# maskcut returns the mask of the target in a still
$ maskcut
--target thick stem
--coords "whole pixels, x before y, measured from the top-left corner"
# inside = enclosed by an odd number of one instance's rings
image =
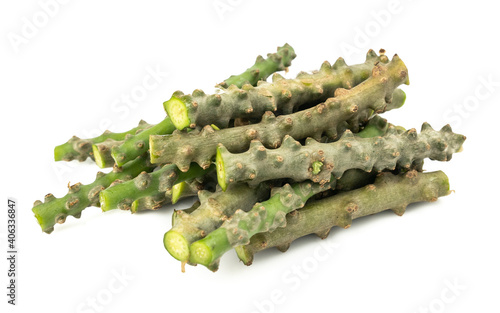
[[[261,122],[257,124],[219,130],[207,125],[200,131],[185,132],[175,131],[172,135],[164,136],[151,136],[150,140],[151,154],[151,162],[156,163],[174,163],[183,171],[188,169],[190,163],[195,162],[203,167],[209,166],[216,153],[217,145],[221,144],[232,153],[238,153],[246,151],[249,147],[252,140],[259,140],[266,148],[277,148],[287,134],[297,140],[312,137],[318,139],[325,133],[329,138],[334,140],[346,129],[357,132],[361,123],[365,122],[374,112],[381,112],[402,106],[406,98],[404,92],[395,89],[400,85],[408,82],[407,68],[399,57],[395,56],[392,61],[387,64],[379,64],[374,67],[370,78],[349,90],[341,88],[337,89],[334,97],[314,107],[288,115],[275,116],[272,112],[266,112]]]
[[[44,203],[38,200],[34,204],[33,211],[38,222],[44,232],[49,233],[53,231],[55,223],[63,224],[68,215],[79,218],[83,210],[88,206],[100,206],[99,197],[100,193],[114,182],[124,181],[132,179],[142,172],[152,172],[155,166],[151,165],[148,160],[149,156],[142,156],[120,168],[115,167],[112,172],[106,174],[98,172],[96,180],[91,184],[85,185],[78,183],[69,187],[69,191],[67,195],[61,198],[56,198],[51,194],[46,195]]]
[[[454,134],[448,124],[439,131],[435,131],[429,124],[424,123],[419,136],[414,128],[400,134],[394,126],[390,126],[384,136],[373,138],[361,138],[348,131],[337,141],[332,143],[320,143],[311,138],[307,139],[305,147],[290,137],[285,138],[282,146],[277,149],[267,149],[258,141],[252,142],[249,152],[237,154],[232,154],[223,147],[219,147],[220,153],[215,163],[224,165],[218,168],[219,185],[226,185],[237,182],[246,182],[254,186],[263,181],[285,178],[289,178],[295,181],[311,180],[323,184],[329,181],[332,174],[339,179],[346,170],[355,168],[367,171],[381,171],[385,169],[393,169],[398,165],[404,168],[410,168],[412,163],[427,158],[435,160],[446,161],[450,160],[453,153],[459,152],[465,139],[463,135]],[[313,173],[313,162],[319,162],[324,163],[317,175]]]
[[[319,103],[333,96],[336,88],[351,88],[368,78],[374,65],[379,62],[388,63],[386,55],[377,56],[375,52],[369,50],[365,63],[348,67],[340,57],[332,67],[327,61],[321,67],[319,71],[313,74],[301,73],[294,79],[286,80],[278,74],[274,74],[272,83],[262,81],[255,87],[244,85],[241,89],[233,85],[220,94],[207,95],[201,90],[196,90],[190,95],[185,95],[180,91],[176,91],[169,100],[164,103],[164,107],[177,129],[192,128],[214,124],[220,128],[228,127],[230,120],[238,118],[259,118],[267,111],[290,114],[301,105],[314,102]]]
[[[260,81],[265,80],[272,74],[278,71],[286,71],[291,64],[291,62],[296,56],[293,48],[288,44],[286,44],[282,47],[277,47],[277,53],[269,53],[266,59],[259,55],[256,60],[254,65],[241,74],[237,75],[233,75],[218,85],[221,87],[226,88],[231,85],[236,85],[239,89],[245,84],[250,84],[254,86]]]
[[[449,188],[448,177],[441,171],[429,173],[419,173],[414,171],[398,175],[384,172],[379,175],[374,183],[353,191],[344,192],[331,197],[306,204],[304,208],[292,212],[286,216],[286,227],[276,229],[272,232],[261,233],[253,236],[248,244],[236,247],[235,249],[239,258],[247,265],[251,265],[255,253],[275,246],[281,251],[286,251],[292,242],[298,238],[314,233],[322,239],[326,238],[331,228],[336,226],[344,228],[349,227],[354,219],[392,209],[397,215],[402,215],[409,204],[424,201],[436,201],[438,197],[446,196],[450,193]]]

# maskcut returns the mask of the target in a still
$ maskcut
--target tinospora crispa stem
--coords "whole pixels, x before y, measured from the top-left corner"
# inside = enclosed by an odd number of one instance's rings
[[[328,182],[331,174],[338,178],[348,169],[356,168],[366,171],[381,171],[385,169],[393,169],[398,165],[404,168],[409,168],[413,162],[427,158],[434,160],[449,161],[454,153],[460,151],[466,136],[453,133],[449,125],[444,126],[440,131],[436,131],[427,123],[423,123],[420,135],[414,128],[399,134],[395,126],[389,126],[386,135],[372,138],[360,138],[347,130],[338,141],[331,143],[320,143],[311,138],[307,139],[304,146],[289,136],[285,138],[281,147],[277,149],[267,149],[258,141],[253,141],[248,152],[237,154],[233,154],[223,147],[219,147],[216,160],[219,185],[223,187],[236,182],[246,182],[253,186],[265,180],[287,178],[297,181],[309,180],[322,184]]]
[[[129,181],[113,185],[100,193],[100,201],[102,211],[107,211],[115,209],[130,210],[134,201],[146,197],[159,198],[158,194],[167,192],[175,185],[185,181],[200,177],[214,170],[215,166],[205,169],[203,169],[196,165],[191,166],[190,170],[186,172],[181,172],[174,164],[170,164],[162,167],[162,168],[151,173],[145,172],[140,173],[133,179]]]
[[[213,124],[220,128],[228,127],[230,120],[238,118],[259,118],[267,111],[290,114],[301,105],[313,102],[321,102],[333,96],[336,88],[345,88],[349,89],[367,79],[376,63],[388,63],[388,58],[384,55],[378,56],[374,51],[370,49],[364,63],[348,67],[343,59],[339,58],[332,67],[327,61],[323,63],[319,71],[311,74],[305,73],[299,74],[296,79],[285,79],[279,74],[273,74],[273,82],[260,81],[256,87],[247,84],[239,88],[233,85],[221,93],[209,95],[198,89],[188,96],[180,91],[176,91],[169,100],[164,103],[165,110],[177,129],[201,127]]]
[[[286,44],[281,47],[278,47],[276,53],[269,53],[266,59],[259,55],[256,60],[254,65],[246,70],[246,71],[238,75],[233,75],[217,85],[224,88],[231,86],[229,85],[234,85],[240,88],[245,84],[249,84],[254,86],[260,81],[266,80],[272,74],[279,71],[286,71],[291,64],[291,62],[296,56],[293,48],[288,44]]]
[[[436,201],[438,197],[446,196],[450,193],[448,177],[441,171],[422,173],[413,170],[399,175],[395,175],[388,172],[383,172],[379,174],[374,183],[352,191],[345,192],[307,204],[301,209],[289,213],[286,218],[286,227],[278,228],[271,232],[260,233],[252,237],[249,243],[235,248],[238,256],[245,265],[251,265],[255,254],[265,249],[276,247],[282,252],[286,251],[294,240],[309,234],[315,234],[322,239],[326,238],[333,227],[348,228],[354,219],[378,213],[387,210],[391,210],[399,216],[403,215],[408,205],[413,203],[425,201],[429,202]]]
[[[142,172],[152,172],[157,165],[151,165],[149,161],[149,156],[143,155],[121,167],[114,167],[112,171],[106,174],[101,172],[97,173],[96,180],[90,184],[86,185],[79,183],[70,186],[67,195],[61,198],[56,198],[51,194],[47,194],[43,204],[40,200],[35,201],[32,211],[34,212],[35,216],[43,231],[50,234],[54,229],[54,225],[57,223],[61,224],[65,222],[67,216],[80,217],[83,210],[90,206],[100,206],[99,196],[101,192],[114,183],[130,180],[138,175]]]
[[[133,135],[152,126],[141,119],[137,127],[131,129],[125,132],[119,133],[114,133],[108,130],[99,136],[88,139],[81,139],[78,137],[74,136],[67,142],[54,148],[54,157],[55,161],[69,161],[73,160],[84,161],[90,156],[93,160],[92,145],[103,142],[108,139],[116,141],[124,140],[129,135]]]

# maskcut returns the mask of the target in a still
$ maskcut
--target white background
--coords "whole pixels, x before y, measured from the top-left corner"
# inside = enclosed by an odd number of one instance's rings
[[[1,197],[0,202],[1,247],[5,252],[7,196],[18,199],[19,256],[18,307],[6,306],[7,266],[3,251],[0,264],[2,312],[160,312],[172,311],[267,312],[426,312],[469,312],[498,310],[500,272],[499,237],[497,130],[499,117],[500,79],[498,10],[493,1],[475,1],[465,6],[455,1],[251,1],[238,0],[202,1],[66,1],[44,22],[45,14],[38,1],[2,1],[0,8]],[[155,213],[134,215],[120,210],[104,214],[94,207],[85,210],[80,220],[70,218],[50,235],[42,233],[31,211],[32,203],[51,191],[57,198],[65,195],[67,182],[91,183],[98,168],[90,162],[54,163],[52,148],[73,136],[87,137],[103,130],[123,131],[132,127],[142,118],[153,124],[165,117],[162,104],[176,89],[189,93],[197,87],[212,92],[214,84],[249,67],[257,55],[272,52],[287,41],[298,53],[286,77],[294,77],[301,70],[317,70],[323,61],[343,56],[348,64],[362,63],[367,49],[385,48],[389,57],[397,52],[409,68],[411,86],[403,86],[409,97],[403,109],[383,115],[393,123],[418,129],[425,120],[438,129],[449,122],[455,131],[467,135],[464,150],[447,163],[426,161],[425,170],[445,170],[455,193],[436,202],[411,206],[402,218],[388,212],[354,222],[350,230],[335,229],[326,241],[311,236],[293,244],[288,252],[268,251],[258,254],[252,267],[243,266],[232,251],[222,259],[220,270],[214,274],[203,267],[187,267],[186,273],[180,273],[180,264],[167,253],[162,244],[163,233],[170,228],[171,207]],[[131,108],[119,99],[137,89],[152,68],[169,74]],[[336,247],[326,260],[314,259],[314,250],[323,249],[320,243]],[[22,35],[23,26],[38,17],[36,32]],[[116,272],[126,271],[125,283],[115,281]],[[12,44],[13,37],[24,35],[22,43]],[[90,298],[98,298],[96,308],[89,307]],[[300,276],[292,271],[299,266],[304,274]],[[121,290],[110,293],[109,283]],[[493,80],[489,90],[483,82]]]

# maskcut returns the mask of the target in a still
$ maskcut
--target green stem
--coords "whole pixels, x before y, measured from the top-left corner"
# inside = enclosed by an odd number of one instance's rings
[[[409,204],[424,201],[436,201],[438,197],[446,196],[450,193],[448,178],[443,172],[421,173],[412,171],[407,173],[395,175],[385,172],[380,174],[374,183],[356,190],[344,192],[321,200],[306,204],[304,208],[292,212],[286,216],[286,227],[276,229],[272,232],[261,233],[253,236],[248,244],[235,247],[238,257],[247,265],[251,265],[255,253],[275,246],[281,251],[286,251],[292,242],[298,238],[314,233],[323,239],[327,237],[332,227],[336,226],[344,228],[349,227],[354,219],[392,209],[397,215],[402,215]]]
[[[361,138],[348,131],[337,141],[332,143],[320,143],[309,137],[304,147],[291,137],[286,137],[281,147],[277,149],[267,149],[259,142],[252,142],[249,152],[233,154],[223,147],[218,148],[220,152],[215,164],[223,164],[223,167],[218,167],[218,179],[221,186],[237,182],[246,182],[252,185],[269,180],[287,178],[297,181],[311,180],[323,184],[329,181],[331,174],[338,178],[347,170],[356,168],[366,171],[381,171],[385,169],[393,169],[398,165],[404,168],[409,168],[413,162],[427,158],[435,160],[446,161],[450,160],[453,153],[459,152],[465,139],[463,135],[454,134],[448,124],[437,132],[428,124],[424,122],[420,136],[414,128],[400,134],[394,126],[390,126],[386,134],[379,138]],[[313,173],[312,165],[318,161],[324,163],[317,175]]]
[[[203,190],[203,184],[194,179],[195,180],[185,181],[176,184],[172,187],[171,192],[170,199],[171,197],[171,203],[174,204],[178,202],[178,200],[182,199],[188,195],[196,196],[200,190]]]
[[[114,133],[107,130],[99,136],[88,139],[81,139],[75,136],[74,136],[67,142],[54,148],[54,157],[55,161],[70,161],[75,159],[81,161],[86,160],[89,156],[93,159],[92,149],[92,145],[110,139],[118,141],[125,139],[127,135],[132,135],[137,133],[152,126],[141,119],[138,126],[128,131],[120,133]]]
[[[141,132],[135,135],[128,136],[122,144],[118,146],[113,146],[111,154],[115,161],[118,166],[121,166],[130,161],[141,155],[149,150],[149,137],[152,135],[160,135],[169,134],[173,132],[175,128],[168,116],[164,120],[148,129]]]
[[[96,179],[93,183],[86,185],[78,183],[70,187],[67,195],[61,198],[56,198],[51,194],[46,195],[44,204],[38,200],[35,202],[32,210],[43,231],[50,234],[54,229],[56,223],[64,223],[68,215],[79,218],[83,210],[88,206],[100,206],[99,197],[100,193],[114,182],[130,180],[142,172],[151,172],[155,168],[148,161],[148,156],[140,156],[135,160],[126,164],[122,168],[115,167],[112,172],[106,174],[98,172]]]
[[[301,73],[294,79],[286,80],[278,74],[274,74],[272,83],[261,81],[256,88],[245,84],[241,89],[233,85],[219,94],[207,95],[201,90],[196,90],[190,95],[186,95],[180,91],[176,91],[169,100],[164,103],[164,107],[177,129],[192,128],[214,124],[221,128],[227,128],[231,119],[242,118],[258,119],[267,111],[290,114],[301,105],[314,102],[318,103],[334,96],[336,88],[352,88],[368,78],[375,64],[380,62],[387,63],[389,59],[384,55],[378,56],[371,50],[369,50],[365,63],[348,67],[340,57],[332,67],[328,62],[324,62],[319,71],[313,74]]]
[[[237,75],[233,75],[218,85],[224,88],[226,88],[231,85],[236,85],[239,89],[245,84],[250,84],[254,86],[260,81],[266,80],[270,75],[276,72],[286,70],[291,65],[291,61],[296,57],[294,50],[289,44],[286,44],[282,47],[277,47],[277,53],[269,53],[266,59],[259,55],[256,60],[254,65],[241,74]]]
[[[196,165],[192,166],[188,172],[181,172],[174,164],[164,166],[160,169],[152,173],[142,172],[133,180],[113,186],[101,192],[100,196],[101,208],[104,212],[115,209],[130,210],[133,202],[144,197],[158,197],[158,193],[164,193],[171,189],[174,185],[184,181],[200,177],[214,170],[214,166],[205,170]]]

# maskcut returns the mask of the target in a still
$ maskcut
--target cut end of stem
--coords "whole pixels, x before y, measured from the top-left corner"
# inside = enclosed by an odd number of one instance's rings
[[[104,212],[111,210],[110,205],[109,207],[108,199],[107,199],[105,190],[102,190],[99,194],[99,199],[101,210]]]
[[[150,135],[149,138],[149,145],[150,151],[149,158],[150,156],[150,161],[152,164],[156,164],[158,159],[156,153],[153,152],[156,151],[157,148],[155,142],[156,142],[155,137],[156,139],[157,135]]]
[[[186,262],[189,260],[190,254],[189,244],[185,237],[179,233],[175,231],[168,231],[164,236],[164,245],[167,251],[176,259],[182,262]]]
[[[96,145],[92,145],[92,149],[95,161],[95,162],[100,168],[104,168],[108,167],[106,163],[97,146]]]
[[[43,208],[40,208],[40,206],[35,206],[37,207],[33,207],[32,212],[33,212],[35,217],[43,232],[49,234],[54,230],[54,223],[48,222],[54,220],[50,218],[50,217],[46,215],[49,211],[47,207]],[[45,212],[46,214],[43,213]]]
[[[404,91],[400,89],[396,89],[393,94],[392,104],[391,102],[391,104],[394,109],[400,108],[405,104],[406,98],[407,97],[405,92]]]
[[[37,221],[39,225],[40,225],[43,232],[47,232],[46,231],[44,228],[44,221],[42,216],[38,214],[38,212],[33,209],[34,214]]]
[[[226,178],[224,163],[220,149],[218,147],[216,157],[216,166],[218,183],[222,190],[224,191],[227,189]]]
[[[184,182],[180,182],[182,183],[175,184],[172,188],[171,203],[174,204],[179,200],[183,193],[186,187],[186,183]]]
[[[54,160],[57,161],[61,161],[64,159],[66,152],[64,148],[65,148],[65,144],[57,146],[54,149]]]
[[[444,172],[440,171],[439,170],[436,174],[441,176],[441,185],[442,191],[440,195],[448,195],[455,191],[453,190],[450,190],[450,185],[449,178]]]
[[[316,162],[313,162],[312,167],[312,174],[315,175],[319,174],[323,165],[323,163],[318,161],[314,161]]]
[[[164,102],[164,107],[170,119],[174,125],[177,129],[181,130],[190,126],[191,122],[188,116],[188,110],[186,104],[182,100],[178,98],[173,96],[168,101]]]
[[[201,241],[198,241],[193,243],[190,247],[190,262],[196,264],[200,264],[209,267],[209,266],[212,261],[212,252],[211,248]]]

